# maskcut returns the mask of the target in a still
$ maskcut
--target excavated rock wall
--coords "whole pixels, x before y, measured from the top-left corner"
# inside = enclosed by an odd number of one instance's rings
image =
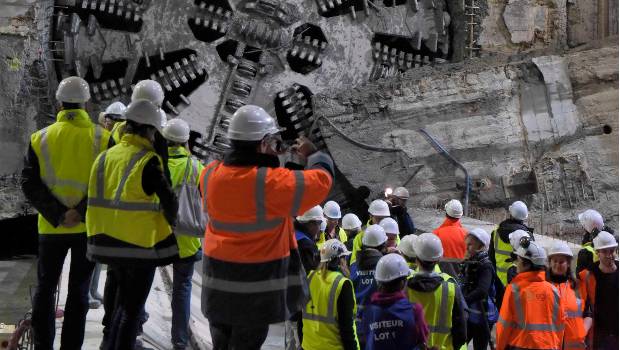
[[[23,166],[23,158],[27,151],[30,133],[50,123],[54,116],[48,114],[51,109],[48,85],[49,80],[47,67],[50,62],[46,60],[46,50],[41,46],[41,41],[49,32],[49,22],[43,20],[50,16],[52,3],[48,1],[18,0],[1,6],[3,15],[0,19],[0,58],[0,76],[2,80],[0,91],[0,145],[1,150],[0,155],[0,220],[33,213],[22,194],[20,184],[20,173]]]
[[[345,92],[330,91],[314,97],[314,108],[319,117],[322,135],[339,168],[354,186],[368,186],[378,197],[386,186],[397,186],[407,182],[414,207],[439,208],[450,198],[462,198],[465,185],[464,173],[439,153],[419,131],[422,127],[436,138],[467,170],[472,179],[469,215],[488,221],[500,221],[505,215],[505,209],[510,202],[518,199],[525,200],[531,207],[530,225],[547,234],[564,235],[577,242],[579,233],[575,216],[579,211],[591,207],[598,208],[614,226],[618,220],[618,123],[617,118],[618,46],[612,39],[601,46],[555,55],[523,58],[517,61],[477,60],[413,72],[404,77],[361,86]],[[398,148],[400,152],[373,151],[353,144],[351,140],[385,148]],[[424,166],[416,175],[417,165]]]

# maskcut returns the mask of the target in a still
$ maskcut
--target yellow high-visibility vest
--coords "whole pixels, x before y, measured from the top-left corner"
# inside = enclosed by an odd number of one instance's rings
[[[505,261],[510,258],[511,258],[512,246],[508,243],[503,242],[499,236],[497,227],[492,233],[493,242],[495,251],[496,271],[498,277],[505,287],[507,284],[507,274],[508,270],[513,264],[513,262]]]
[[[127,121],[124,121],[120,122],[116,122],[110,132],[116,144],[120,143],[125,130],[126,122]]]
[[[168,156],[169,154],[168,165],[173,189],[181,185],[185,174],[185,180],[189,183],[194,183],[199,187],[200,175],[204,166],[196,159],[192,157],[190,153],[185,147],[180,146],[168,147]],[[196,254],[201,246],[200,238],[184,235],[175,235],[179,249],[179,254],[180,258],[184,258],[192,256]],[[190,163],[188,168],[188,160]]]
[[[303,312],[303,334],[302,349],[307,350],[334,349],[343,349],[338,323],[337,304],[338,298],[344,284],[348,279],[339,272],[328,271],[324,277],[320,271],[314,270],[309,273],[308,277],[310,293],[310,298]],[[353,316],[355,315],[357,306],[354,302]],[[355,325],[352,330],[356,332]]]
[[[440,349],[452,350],[453,346],[451,333],[452,323],[452,312],[456,293],[455,284],[444,280],[439,288],[432,292],[422,292],[407,288],[407,295],[410,302],[421,304],[424,310],[424,317],[429,327],[430,333],[427,344],[428,347],[436,347]]]
[[[90,171],[96,157],[108,147],[110,133],[92,122],[87,112],[81,109],[61,110],[57,115],[57,122],[31,135],[31,146],[38,159],[41,179],[60,202],[69,208],[74,208],[87,194]],[[39,214],[38,219],[38,230],[40,234],[80,233],[86,232],[86,226],[82,223],[70,228],[62,226],[55,227]]]
[[[150,159],[156,157],[162,166],[162,160],[154,151],[150,142],[144,138],[133,134],[125,134],[119,144],[104,152],[97,158],[91,172],[88,194],[88,209],[86,217],[87,232],[89,239],[88,255],[154,260],[171,257],[178,254],[177,244],[154,247],[170,236],[172,231],[160,208],[159,199],[156,194],[149,195],[144,192],[142,185],[143,170]],[[90,238],[102,234],[129,244],[131,247],[113,247],[90,245]]]
[[[323,244],[325,243],[326,239],[326,233],[322,231],[321,231],[319,236],[319,240],[316,243],[319,250],[320,250]],[[345,243],[348,239],[348,237],[345,231],[341,228],[340,228],[338,233],[339,235],[339,240],[343,243]]]
[[[591,242],[590,242],[583,244],[581,247],[591,253],[593,257],[593,262],[595,263],[599,261],[599,258]]]

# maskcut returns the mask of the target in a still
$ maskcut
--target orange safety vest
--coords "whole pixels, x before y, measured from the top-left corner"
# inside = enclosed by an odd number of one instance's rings
[[[562,283],[552,283],[558,290],[565,309],[566,315],[565,330],[563,342],[563,349],[568,350],[586,349],[585,339],[586,335],[583,317],[583,313],[585,308],[585,301],[581,299],[581,294],[579,290],[579,285],[577,285],[575,290],[572,288],[569,281]]]
[[[276,168],[226,165],[214,160],[202,170],[200,183],[201,191],[204,195],[203,206],[209,217],[203,244],[204,259],[203,284],[203,312],[211,322],[230,324],[264,324],[282,322],[292,314],[302,309],[306,301],[303,287],[306,279],[299,257],[292,219],[325,200],[332,186],[332,177],[328,172],[321,169],[294,171],[280,167]]]
[[[565,316],[564,307],[558,291],[553,285],[545,280],[545,271],[533,271],[519,273],[506,288],[496,330],[497,350],[520,348],[529,349],[561,349],[564,330]]]
[[[446,218],[442,225],[433,231],[434,234],[440,238],[443,247],[444,253],[443,257],[447,259],[457,259],[464,260],[466,251],[465,239],[467,232],[461,225],[460,219]]]
[[[579,274],[579,278],[580,282],[579,287],[580,293],[584,301],[588,301],[592,314],[594,314],[595,310],[596,279],[593,272],[588,269],[583,269]],[[595,325],[593,323],[587,335],[586,342],[589,348],[593,348],[593,340]],[[592,317],[593,321],[594,323],[594,317]]]

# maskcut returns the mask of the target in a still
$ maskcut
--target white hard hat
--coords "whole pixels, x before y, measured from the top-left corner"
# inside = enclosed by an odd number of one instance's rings
[[[527,206],[524,202],[520,201],[516,201],[509,206],[509,211],[511,215],[514,219],[521,220],[526,220],[528,217],[528,210]]]
[[[232,117],[227,133],[227,138],[231,140],[250,141],[260,141],[267,135],[280,133],[280,131],[273,117],[268,114],[263,108],[253,105],[245,105],[236,110]]]
[[[527,239],[521,239],[519,247],[515,252],[516,255],[524,259],[531,261],[535,265],[542,266],[546,266],[547,258],[545,250],[534,242]]]
[[[490,235],[484,229],[478,228],[474,228],[468,232],[467,235],[470,235],[474,237],[484,244],[485,250],[488,250],[490,242]]]
[[[161,131],[163,126],[161,118],[160,109],[149,101],[144,99],[140,99],[130,103],[125,112],[125,119],[141,124],[154,126],[157,130]]]
[[[515,252],[519,247],[521,238],[526,237],[530,237],[529,233],[523,230],[517,230],[509,234],[509,241],[512,247]]]
[[[377,247],[381,245],[387,241],[387,236],[383,228],[379,225],[369,225],[364,232],[362,239],[362,245],[369,247]]]
[[[106,116],[111,115],[118,119],[124,118],[124,113],[126,109],[126,107],[122,102],[116,101],[108,106],[105,110],[104,113]]]
[[[323,211],[320,205],[316,205],[307,211],[302,214],[304,215],[298,216],[297,216],[296,220],[303,223],[307,222],[312,221],[321,221],[324,219],[323,215]]]
[[[597,234],[597,235],[593,240],[593,245],[595,250],[599,250],[603,249],[612,248],[618,247],[618,244],[616,240],[613,235],[606,231],[602,231]]]
[[[604,226],[603,216],[598,211],[591,209],[589,209],[584,212],[578,215],[578,219],[583,228],[588,232],[592,233],[594,229],[602,230]]]
[[[328,262],[334,258],[350,255],[352,253],[347,250],[345,245],[337,239],[330,239],[325,242],[321,248],[320,253],[320,262]]]
[[[453,218],[460,219],[463,215],[463,209],[462,205],[459,200],[453,199],[446,203],[446,204],[444,208],[447,215]]]
[[[161,108],[159,108],[159,110],[161,121],[162,129],[167,125],[168,121],[167,115],[165,111]]]
[[[418,236],[417,236],[413,234],[410,234],[403,237],[397,247],[397,250],[401,252],[404,255],[410,258],[414,258],[416,257],[415,250],[414,248],[417,242]]]
[[[400,234],[398,224],[393,218],[389,217],[381,220],[379,224],[383,228],[386,233],[393,234]]]
[[[390,216],[390,213],[388,205],[386,202],[380,199],[375,199],[377,200],[372,201],[369,207],[368,211],[371,215],[381,217],[386,217]]]
[[[548,257],[550,257],[556,255],[562,255],[567,256],[572,258],[573,257],[573,253],[565,241],[556,240],[552,244],[548,249]]]
[[[396,279],[409,276],[410,272],[409,266],[404,258],[398,254],[390,253],[380,258],[376,266],[374,278],[379,282],[388,282],[396,280]]]
[[[327,227],[327,221],[324,217],[321,219],[320,230],[321,232],[325,232],[325,231]]]
[[[409,191],[404,187],[398,187],[393,191],[392,195],[399,198],[404,199],[408,199],[409,197]]]
[[[443,249],[441,241],[437,236],[431,233],[424,233],[419,235],[414,247],[415,253],[418,259],[422,261],[435,262],[439,261],[443,255]]]
[[[55,95],[57,101],[69,103],[84,103],[90,100],[90,95],[89,86],[87,82],[83,79],[77,76],[72,76],[64,79],[60,82]]]
[[[341,217],[341,212],[340,207],[337,202],[333,201],[329,201],[324,205],[323,210],[324,216],[331,219],[340,219]]]
[[[362,223],[356,214],[350,213],[343,216],[342,221],[342,228],[346,230],[361,229]]]
[[[165,97],[164,92],[161,86],[157,81],[151,80],[143,80],[138,82],[135,86],[132,94],[131,99],[133,101],[141,99],[145,99],[156,105],[157,107],[161,107],[162,104]]]
[[[190,132],[190,128],[187,122],[179,118],[169,120],[163,130],[163,136],[168,140],[174,142],[180,143],[184,143],[189,140]]]

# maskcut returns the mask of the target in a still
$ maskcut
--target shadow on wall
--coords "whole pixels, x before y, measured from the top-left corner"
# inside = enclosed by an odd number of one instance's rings
[[[0,259],[4,259],[19,255],[31,254],[36,256],[38,244],[37,215],[28,215],[15,218],[0,220],[0,240],[3,244],[0,244]]]

